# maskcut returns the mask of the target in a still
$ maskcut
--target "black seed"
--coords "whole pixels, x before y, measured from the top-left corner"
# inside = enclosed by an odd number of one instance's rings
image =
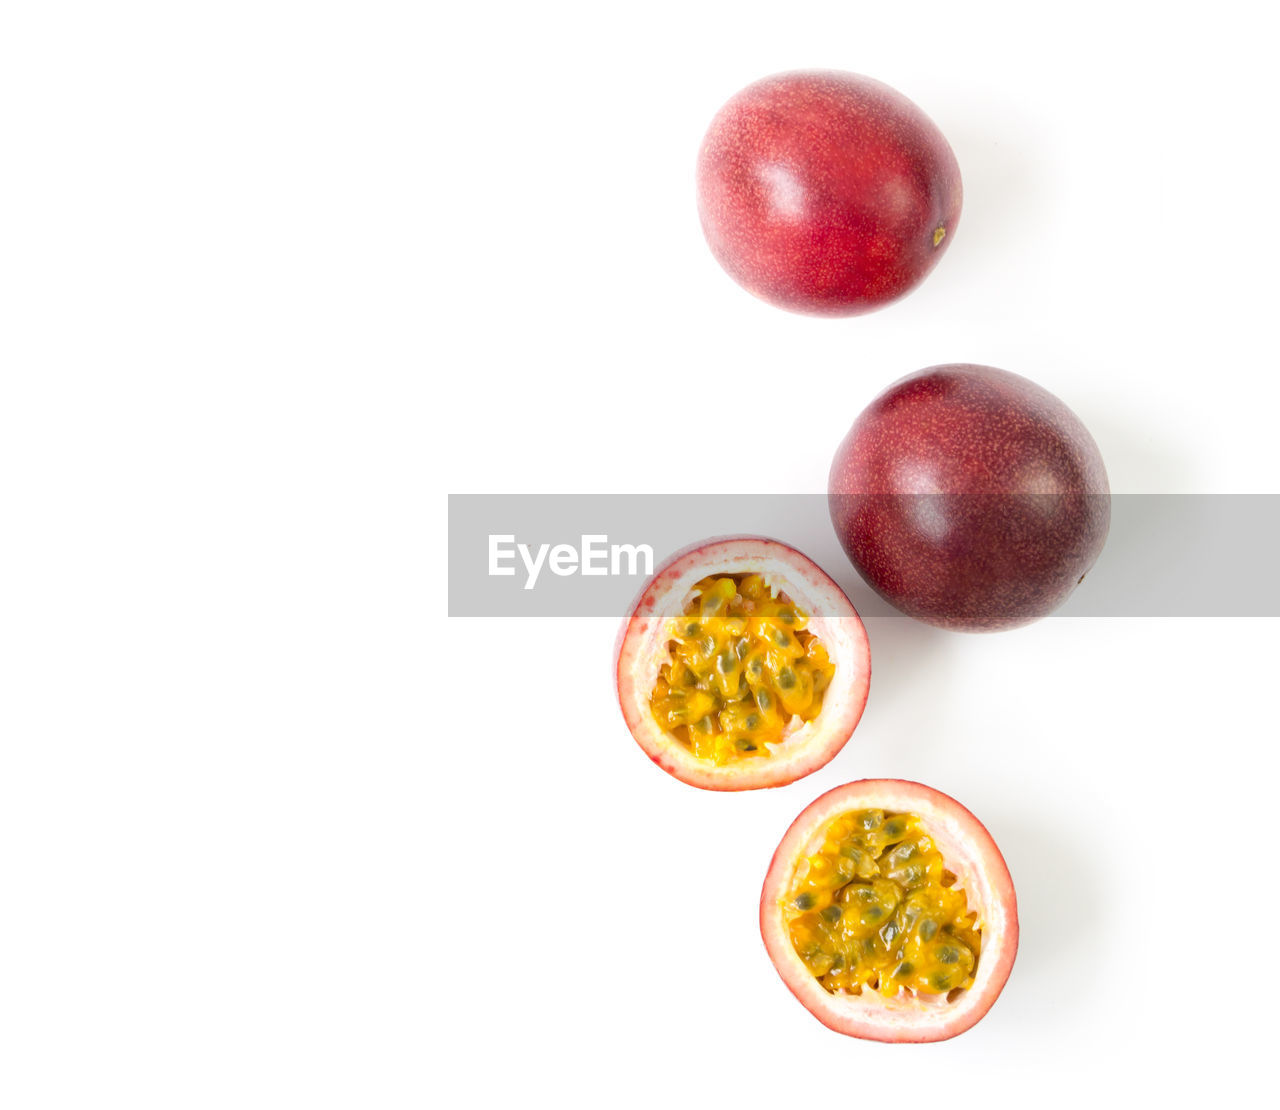
[[[756,690],[756,703],[761,712],[767,712],[771,706],[771,698],[767,691],[763,689]]]
[[[951,978],[946,972],[939,972],[932,975],[929,981],[931,986],[936,990],[940,992],[949,989],[951,982]]]
[[[838,971],[844,968],[844,959],[843,954],[837,952],[834,956],[831,968],[832,971]]]
[[[814,897],[811,893],[805,892],[796,897],[795,902],[796,908],[802,911],[806,911],[812,908],[815,901]]]
[[[895,978],[905,978],[911,975],[915,970],[912,964],[904,960],[895,970],[893,974]]]
[[[959,958],[959,953],[956,948],[949,946],[944,946],[937,949],[935,954],[937,959],[942,963],[951,964],[957,963]]]
[[[750,740],[745,738],[738,738],[735,742],[737,749],[746,752],[756,751],[758,746]]]
[[[820,912],[820,916],[825,920],[833,923],[839,920],[842,914],[840,906],[833,904],[826,907]]]
[[[782,623],[790,625],[795,623],[796,619],[795,612],[788,608],[783,608],[777,613],[778,618]]]
[[[779,647],[786,647],[791,643],[790,636],[785,632],[775,628],[770,635],[773,640]]]
[[[718,654],[717,659],[717,669],[723,674],[727,674],[734,669],[737,661],[736,656],[731,650],[725,649]]]
[[[701,632],[701,626],[699,622],[694,621],[687,623],[684,627],[684,635],[690,638],[698,636]]]
[[[936,933],[938,927],[936,922],[931,919],[926,919],[921,923],[920,930],[921,937],[926,941],[932,939]],[[943,961],[947,963],[953,961]]]
[[[879,906],[871,906],[866,909],[862,915],[865,921],[869,923],[879,921],[884,915],[884,910]]]
[[[894,819],[887,823],[884,827],[886,833],[891,836],[901,836],[905,830],[905,823],[898,819]]]
[[[781,689],[789,690],[795,687],[796,683],[796,677],[794,672],[791,668],[786,668],[779,672],[778,679],[778,684]]]
[[[746,728],[749,730],[754,730],[760,727],[761,721],[759,715],[752,713],[746,719]]]

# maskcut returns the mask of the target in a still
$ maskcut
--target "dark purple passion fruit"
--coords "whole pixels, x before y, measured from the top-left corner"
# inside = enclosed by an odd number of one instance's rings
[[[836,532],[854,567],[877,593],[905,614],[944,628],[973,631],[1008,629],[1034,621],[1056,610],[1092,568],[1103,547],[1110,523],[1109,485],[1099,449],[1079,419],[1059,399],[1026,378],[991,367],[959,364],[931,367],[901,379],[876,398],[856,420],[835,454],[829,478],[829,509]]]

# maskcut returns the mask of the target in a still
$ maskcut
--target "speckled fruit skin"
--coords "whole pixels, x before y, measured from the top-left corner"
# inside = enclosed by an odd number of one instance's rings
[[[766,950],[787,987],[814,1016],[834,1031],[859,1038],[885,1042],[934,1042],[948,1039],[968,1030],[986,1015],[1007,982],[1015,960],[1019,938],[1018,910],[1013,882],[1003,856],[987,829],[970,811],[950,796],[920,783],[893,779],[866,779],[839,786],[816,799],[793,822],[775,852],[761,893],[760,924]],[[817,847],[827,824],[840,814],[868,807],[919,815],[950,871],[957,876],[954,886],[966,893],[969,911],[975,913],[984,934],[973,986],[954,997],[903,992],[889,1000],[870,990],[858,995],[830,994],[811,974],[791,944],[784,903],[797,862]]]
[[[1025,624],[1049,614],[1063,602],[1093,566],[1104,545],[1110,522],[1109,484],[1099,449],[1079,419],[1055,396],[1023,377],[991,367],[962,364],[926,368],[891,385],[858,417],[835,454],[829,478],[829,507],[835,531],[855,568],[882,597],[907,615],[948,629],[992,632]]]
[[[619,702],[625,722],[638,744],[654,763],[684,783],[707,790],[734,791],[783,786],[824,766],[842,749],[859,722],[868,696],[871,669],[869,643],[860,617],[840,587],[807,556],[787,545],[764,537],[737,536],[710,539],[679,551],[655,570],[622,622],[615,650],[615,676]],[[759,574],[783,591],[810,616],[808,628],[825,644],[836,670],[818,716],[789,735],[782,747],[771,756],[718,767],[696,757],[656,722],[649,703],[661,666],[668,656],[668,621],[680,613],[696,582],[711,574]]]
[[[723,268],[752,294],[785,309],[818,315],[847,316],[872,311],[907,293],[931,271],[953,240],[962,204],[961,178],[954,154],[940,131],[917,106],[887,85],[859,75],[828,71],[804,71],[774,75],[752,84],[730,99],[713,119],[699,154],[697,175],[699,213],[708,244]]]

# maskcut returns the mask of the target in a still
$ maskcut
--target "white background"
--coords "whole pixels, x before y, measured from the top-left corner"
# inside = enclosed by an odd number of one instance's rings
[[[980,3],[488,4],[258,3],[13,4],[0,19],[0,665],[0,1103],[7,1107],[323,1107],[892,1104],[924,1098],[980,1106],[1226,1103],[1270,1076],[1276,986],[1274,621],[1053,620],[1007,635],[966,638],[891,618],[870,622],[875,675],[864,723],[833,765],[787,789],[721,797],[686,788],[650,764],[621,725],[609,674],[614,622],[447,620],[446,492],[822,491],[833,447],[865,403],[894,377],[940,361],[982,361],[1029,375],[1062,397],[1095,433],[1117,492],[1277,492],[1275,36],[1252,6]],[[877,1046],[829,1034],[788,995],[765,956],[756,927],[757,892],[773,847],[795,813],[830,785],[873,774],[918,778],[957,796],[985,821],[1006,853],[1021,899],[1023,948],[1005,993],[979,1027],[943,1046]],[[951,140],[965,177],[965,210],[948,254],[917,293],[874,316],[834,321],[792,316],[753,300],[721,273],[700,240],[691,179],[700,134],[721,102],[755,77],[794,67],[838,67],[882,78],[921,104]],[[791,449],[742,449],[762,427]]]

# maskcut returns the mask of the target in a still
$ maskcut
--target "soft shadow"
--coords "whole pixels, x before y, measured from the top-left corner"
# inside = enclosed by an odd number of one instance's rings
[[[1009,99],[972,92],[971,103],[952,105],[953,110],[934,116],[955,152],[960,165],[965,193],[960,227],[971,255],[1007,268],[1011,250],[1021,251],[1050,205],[1051,166],[1036,121],[1025,117]]]
[[[946,724],[953,709],[950,687],[954,677],[951,655],[960,636],[899,615],[865,619],[871,649],[872,678],[866,711],[858,735],[860,749],[869,766],[891,768],[922,765],[933,745],[945,743],[949,732]]]
[[[1012,977],[1022,998],[1054,998],[1053,1006],[1037,1008],[1037,1020],[1074,1025],[1079,1019],[1077,1011],[1095,1004],[1093,987],[1101,972],[1097,956],[1104,943],[1104,896],[1098,871],[1063,830],[1045,827],[1032,813],[1016,812],[1005,815],[984,812],[984,817],[991,827],[1013,876],[1019,907],[1020,946]]]
[[[1182,442],[1166,436],[1159,422],[1145,419],[1138,412],[1132,415],[1117,409],[1116,399],[1097,397],[1086,405],[1078,404],[1078,413],[1100,448],[1113,489],[1125,492],[1164,491],[1195,488],[1197,476],[1195,455]]]
[[[940,672],[940,665],[959,635],[901,615],[868,617],[864,620],[871,648],[872,670],[872,696],[880,703],[896,712],[903,708],[903,703],[919,701],[927,683],[934,693],[944,674]]]

